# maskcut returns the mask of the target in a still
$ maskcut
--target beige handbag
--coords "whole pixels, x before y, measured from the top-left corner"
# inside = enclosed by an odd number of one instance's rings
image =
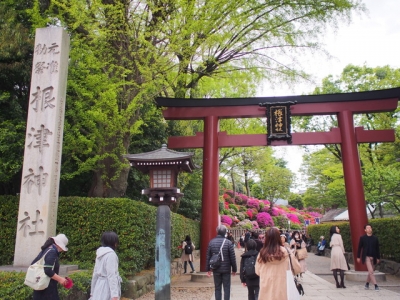
[[[296,252],[296,256],[298,260],[302,260],[308,257],[308,253],[306,248],[300,248],[302,249],[297,249]]]

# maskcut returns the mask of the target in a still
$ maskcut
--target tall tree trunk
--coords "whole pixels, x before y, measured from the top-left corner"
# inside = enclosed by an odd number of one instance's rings
[[[246,191],[247,196],[250,197],[250,191],[248,177],[248,172],[246,169],[244,172],[244,176]]]
[[[126,194],[128,175],[129,175],[130,167],[125,158],[124,159],[120,153],[118,156],[118,161],[116,161],[115,156],[111,155],[107,156],[98,162],[97,167],[93,172],[93,177],[91,187],[88,194],[89,197],[98,197],[109,198],[122,197]],[[122,137],[115,135],[111,140],[107,146],[102,149],[103,155],[111,153],[116,150],[120,150],[118,146],[118,141],[122,139],[122,144],[126,154],[128,151],[128,147],[131,136],[127,134]]]
[[[236,193],[236,185],[233,172],[233,167],[231,170],[230,176],[231,175],[232,186],[233,194],[233,198],[235,197]]]

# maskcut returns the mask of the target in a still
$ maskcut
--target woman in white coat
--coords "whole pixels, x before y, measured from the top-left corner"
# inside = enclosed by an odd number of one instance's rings
[[[119,300],[121,295],[121,277],[119,276],[118,265],[118,257],[115,252],[115,250],[119,243],[118,235],[114,232],[103,232],[101,239],[101,243],[102,247],[98,248],[96,252],[96,258],[91,285],[91,296],[90,300]]]
[[[340,234],[340,229],[336,226],[332,226],[330,230],[331,239],[330,243],[331,251],[331,270],[333,271],[333,275],[335,279],[337,289],[338,288],[347,288],[344,284],[344,272],[348,269],[346,261],[344,255],[345,251],[342,238]],[[339,285],[338,276],[339,271],[341,281]]]

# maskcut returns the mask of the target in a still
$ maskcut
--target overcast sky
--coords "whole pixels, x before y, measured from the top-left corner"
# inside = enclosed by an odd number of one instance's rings
[[[352,22],[349,24],[340,24],[337,31],[329,30],[325,36],[321,38],[325,48],[334,58],[328,60],[325,56],[319,55],[304,57],[302,65],[307,66],[307,72],[313,74],[315,83],[296,85],[293,91],[284,86],[271,91],[260,90],[258,96],[280,96],[285,95],[308,94],[312,92],[316,85],[320,84],[322,79],[330,74],[339,76],[346,65],[351,64],[361,66],[365,64],[370,67],[374,67],[388,65],[393,68],[400,68],[400,0],[363,0],[368,10],[367,14],[353,14]],[[297,172],[301,162],[301,154],[300,147],[294,146],[290,147],[276,147],[275,149],[279,156],[284,156],[289,162],[288,166],[293,171]]]

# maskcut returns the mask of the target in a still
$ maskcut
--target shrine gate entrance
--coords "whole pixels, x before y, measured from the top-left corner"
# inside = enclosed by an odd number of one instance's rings
[[[359,237],[364,234],[364,226],[368,221],[357,143],[391,142],[395,140],[394,130],[365,130],[361,127],[354,127],[353,114],[384,112],[394,111],[397,107],[400,96],[400,88],[393,89],[365,92],[337,94],[301,96],[245,98],[199,99],[157,98],[156,102],[159,106],[167,108],[162,112],[166,120],[204,120],[204,132],[197,133],[193,136],[184,136],[168,137],[168,148],[174,149],[193,148],[203,148],[203,176],[202,199],[201,242],[200,270],[205,272],[206,252],[209,241],[217,235],[215,230],[219,223],[219,210],[218,206],[219,190],[219,148],[224,147],[275,146],[287,145],[286,141],[279,140],[267,141],[267,134],[251,134],[231,135],[219,131],[219,120],[226,118],[266,118],[266,107],[260,107],[260,103],[270,104],[279,103],[297,103],[290,106],[291,116],[331,115],[337,115],[338,128],[333,128],[328,132],[315,132],[291,133],[292,145],[341,144],[342,160],[352,240],[353,257],[356,258]],[[365,266],[355,261],[355,271],[361,271],[366,270]]]

